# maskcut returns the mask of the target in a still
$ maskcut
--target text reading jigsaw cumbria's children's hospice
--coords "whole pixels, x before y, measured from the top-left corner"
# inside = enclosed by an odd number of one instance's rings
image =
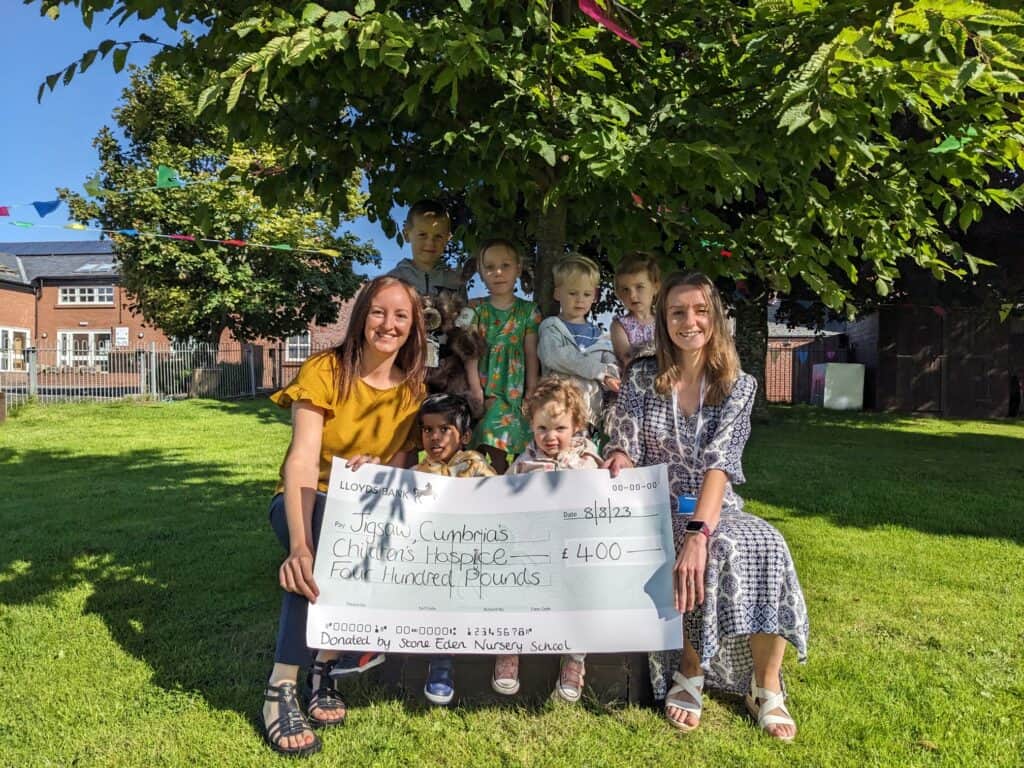
[[[367,465],[354,472],[335,461],[315,565],[315,577],[322,593],[309,610],[307,641],[311,647],[465,653],[507,652],[528,653],[651,650],[678,647],[681,631],[673,603],[671,568],[674,558],[664,467],[624,471],[613,483],[606,471],[592,470],[472,479],[458,479]],[[438,631],[403,632],[403,627]]]

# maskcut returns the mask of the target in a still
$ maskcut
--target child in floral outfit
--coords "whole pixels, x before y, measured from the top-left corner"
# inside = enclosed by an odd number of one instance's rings
[[[485,339],[488,351],[478,362],[480,389],[474,387],[469,397],[483,399],[486,410],[474,433],[473,444],[488,456],[497,473],[503,473],[507,468],[507,454],[519,454],[524,448],[529,437],[529,427],[522,414],[522,403],[536,385],[539,371],[537,352],[538,329],[541,317],[536,305],[515,295],[516,282],[522,270],[521,258],[517,249],[509,240],[494,239],[485,242],[479,251],[478,270],[491,295],[475,307],[477,328]]]

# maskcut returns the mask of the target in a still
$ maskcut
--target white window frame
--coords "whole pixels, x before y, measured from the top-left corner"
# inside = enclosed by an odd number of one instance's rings
[[[308,358],[311,353],[311,335],[308,329],[302,333],[294,335],[287,338],[285,342],[285,362],[303,362]],[[304,348],[305,352],[301,353]]]
[[[0,372],[27,371],[24,350],[31,346],[31,333],[29,328],[7,326],[0,326]],[[26,341],[20,356],[16,353],[14,346],[14,334],[24,334]],[[20,368],[14,366],[19,360],[22,364]]]
[[[99,366],[106,370],[110,350],[112,349],[113,339],[112,329],[75,330],[60,330],[57,335],[58,355],[58,365],[67,366],[83,365],[92,366]],[[84,353],[80,352],[76,353],[72,347],[73,337],[84,335],[89,337],[88,348]],[[99,336],[106,336],[108,341],[106,348],[101,348],[95,338]]]
[[[113,306],[115,302],[114,285],[105,285],[101,286],[60,286],[58,290],[58,305],[63,306],[96,305],[101,306]]]

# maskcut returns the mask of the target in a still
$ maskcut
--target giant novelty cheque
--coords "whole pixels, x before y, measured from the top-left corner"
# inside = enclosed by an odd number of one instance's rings
[[[313,573],[321,593],[308,612],[307,645],[316,648],[436,653],[536,653],[640,651],[681,648],[681,620],[674,607],[671,573],[675,558],[671,529],[667,473],[664,465],[624,471],[613,480],[606,470],[575,470],[482,478],[460,479],[368,464],[353,472],[335,458]]]

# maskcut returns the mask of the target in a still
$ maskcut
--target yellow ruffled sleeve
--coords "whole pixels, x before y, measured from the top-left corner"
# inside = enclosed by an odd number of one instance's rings
[[[326,352],[311,357],[305,361],[292,381],[286,386],[270,396],[271,401],[283,408],[290,408],[295,401],[305,401],[332,414],[336,407],[336,371],[333,352]]]

